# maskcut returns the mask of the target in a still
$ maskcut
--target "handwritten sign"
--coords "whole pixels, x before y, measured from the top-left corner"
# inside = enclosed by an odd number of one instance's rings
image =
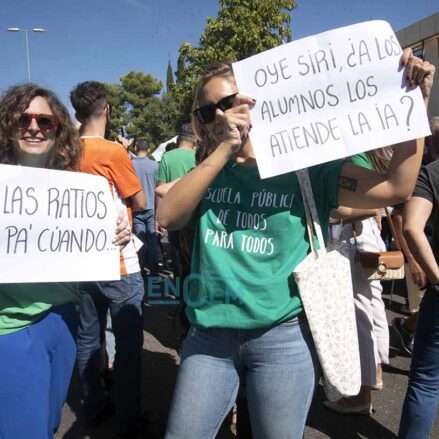
[[[112,243],[115,232],[117,214],[108,183],[103,177],[79,173],[6,165],[0,165],[0,267],[0,283],[23,282],[59,282],[99,280],[116,280],[120,278],[119,251]]]
[[[261,178],[266,178],[377,148],[429,135],[430,130],[421,92],[418,87],[409,87],[404,76],[404,69],[400,67],[401,48],[389,24],[383,21],[371,21],[334,30],[286,44],[233,64],[233,68],[240,93],[253,97],[257,102],[251,110],[252,128],[250,137],[257,160]]]

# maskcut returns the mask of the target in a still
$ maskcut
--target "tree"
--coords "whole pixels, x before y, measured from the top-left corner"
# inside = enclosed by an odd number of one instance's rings
[[[174,83],[173,73],[172,66],[170,60],[168,61],[167,72],[167,77],[166,82],[167,88],[167,92],[169,92],[172,87]]]
[[[108,94],[107,98],[111,108],[110,122],[111,130],[110,138],[115,138],[118,133],[130,137],[147,139],[155,146],[175,135],[180,118],[180,113],[176,102],[171,93],[164,93],[160,96],[163,85],[161,81],[148,74],[141,72],[131,71],[120,78],[121,84],[106,84]]]
[[[119,133],[120,135],[123,129],[125,106],[121,98],[121,86],[118,84],[114,84],[104,83],[107,91],[107,100],[111,110],[110,117],[110,132],[109,137],[113,140]]]
[[[176,83],[172,89],[180,105],[182,114],[190,114],[192,95],[193,89],[203,69],[208,65],[217,61],[237,61],[277,46],[291,39],[291,30],[290,25],[291,17],[290,13],[296,6],[295,0],[219,0],[220,7],[217,18],[208,17],[204,32],[200,38],[198,47],[193,47],[188,43],[184,43],[180,46],[178,63],[176,73]]]
[[[121,99],[125,106],[124,118],[123,122],[126,129],[126,133],[131,136],[136,138],[140,137],[147,138],[151,141],[154,141],[156,137],[156,128],[151,122],[157,113],[160,99],[158,96],[163,86],[162,82],[158,80],[151,75],[140,72],[132,71],[121,77]]]
[[[188,43],[184,43],[180,46],[176,74],[176,83],[174,81],[171,63],[168,61],[166,84],[167,91],[161,94],[162,83],[149,74],[133,71],[121,77],[121,84],[108,84],[110,106],[112,106],[111,121],[114,136],[124,129],[124,133],[137,138],[146,138],[156,145],[174,136],[182,124],[190,120],[193,89],[203,69],[214,61],[234,61],[242,59],[271,48],[289,40],[291,36],[290,22],[291,18],[290,14],[296,5],[295,0],[220,0],[218,18],[208,18],[205,29],[200,38],[198,47],[193,47]]]

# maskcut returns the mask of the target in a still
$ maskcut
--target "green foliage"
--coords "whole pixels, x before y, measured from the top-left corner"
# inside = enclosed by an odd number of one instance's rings
[[[125,110],[125,106],[121,99],[121,86],[118,84],[114,84],[104,83],[107,90],[107,100],[109,104],[111,109],[110,118],[110,124],[111,132],[109,138],[114,139],[120,132],[123,127],[124,114]]]
[[[167,80],[166,78],[167,92],[168,92],[171,90],[174,83],[174,79],[172,67],[170,60],[168,61],[167,72]]]
[[[151,142],[153,146],[157,146],[163,141],[175,135],[176,131],[175,127],[178,122],[180,116],[176,102],[169,93],[164,93],[161,97],[159,94],[163,86],[162,82],[150,75],[139,72],[132,71],[121,77],[121,84],[106,84],[108,92],[108,101],[112,109],[110,118],[111,130],[110,138],[114,138],[122,133],[126,136],[138,139],[143,138]]]
[[[175,135],[182,124],[190,120],[193,89],[203,69],[208,65],[217,61],[237,61],[276,46],[291,39],[291,12],[296,6],[295,0],[219,0],[219,10],[217,19],[209,17],[204,31],[200,38],[198,47],[192,47],[188,42],[180,45],[175,84],[170,61],[167,68],[166,91],[160,96],[162,83],[149,74],[133,71],[121,77],[121,84],[107,84],[109,95],[109,102],[112,108],[111,119],[112,133],[114,137],[123,129],[126,135],[148,139],[155,146]]]
[[[156,138],[157,130],[151,123],[159,112],[160,100],[158,96],[163,86],[162,82],[158,80],[151,75],[132,71],[121,77],[121,99],[125,107],[123,122],[127,135],[137,138],[144,137],[154,142]]]
[[[291,39],[291,32],[290,25],[291,17],[290,13],[296,6],[295,0],[219,0],[220,7],[217,18],[208,17],[206,28],[200,38],[198,47],[193,47],[188,43],[183,43],[180,47],[176,76],[177,80],[173,89],[176,93],[183,113],[190,112],[193,89],[203,69],[211,63],[219,61],[235,61],[240,60],[274,47]]]

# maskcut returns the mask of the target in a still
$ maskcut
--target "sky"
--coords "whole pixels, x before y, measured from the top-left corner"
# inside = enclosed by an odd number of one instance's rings
[[[32,81],[54,90],[70,109],[69,92],[77,83],[87,80],[94,80],[117,83],[121,76],[132,70],[147,72],[165,82],[168,59],[175,70],[180,45],[186,41],[196,46],[206,24],[206,16],[216,17],[219,9],[217,0],[13,0],[0,0],[0,90],[27,80],[25,32],[13,33],[4,31],[11,26],[23,29],[44,28],[46,33],[29,33],[29,46],[31,77]],[[358,0],[297,0],[298,6],[292,13],[292,27],[294,40],[343,26],[369,20],[380,19],[387,20],[396,31],[439,11],[439,0],[370,0],[366,2]]]

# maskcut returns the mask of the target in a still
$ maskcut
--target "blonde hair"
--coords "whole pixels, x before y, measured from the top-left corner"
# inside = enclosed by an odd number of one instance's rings
[[[374,169],[378,172],[383,174],[386,173],[392,157],[393,153],[393,147],[389,146],[370,151],[367,152],[367,156],[372,163]]]
[[[192,113],[192,127],[196,137],[205,141],[206,141],[206,132],[203,126],[194,115],[193,111],[197,109],[200,105],[199,101],[202,94],[202,90],[207,83],[214,77],[231,77],[234,81],[234,76],[232,67],[231,63],[225,62],[218,62],[208,66],[203,72],[194,90],[193,98]]]

